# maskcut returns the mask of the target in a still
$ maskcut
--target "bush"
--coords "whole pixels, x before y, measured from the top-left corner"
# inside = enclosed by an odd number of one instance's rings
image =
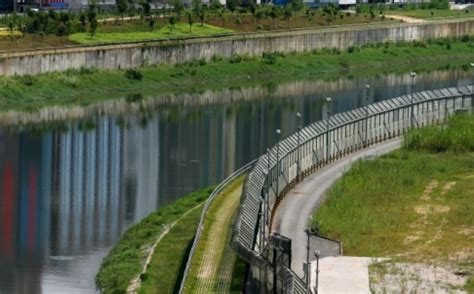
[[[349,46],[347,50],[348,53],[352,53],[360,51],[358,50],[360,49],[356,46]]]
[[[413,150],[426,151],[434,153],[444,152],[448,151],[453,152],[474,152],[474,115],[470,114],[459,114],[451,117],[446,125],[441,127],[439,126],[426,127],[410,131],[404,138],[404,148],[408,150]]]
[[[129,69],[125,71],[125,76],[127,79],[134,80],[142,80],[143,78],[143,74],[137,69]]]
[[[17,77],[18,81],[22,84],[28,86],[32,86],[36,83],[37,79],[33,76],[29,75],[25,75]]]
[[[233,55],[229,60],[229,62],[233,64],[236,63],[240,63],[242,60],[242,56],[238,55]]]
[[[277,61],[277,57],[279,56],[275,53],[263,53],[262,58],[264,63],[271,65],[275,64]]]

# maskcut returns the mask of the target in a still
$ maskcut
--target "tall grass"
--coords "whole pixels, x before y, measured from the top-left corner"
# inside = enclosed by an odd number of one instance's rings
[[[474,114],[458,114],[451,117],[446,125],[440,126],[434,126],[411,130],[404,138],[404,148],[407,150],[412,150],[425,151],[434,153],[445,152],[474,152]]]
[[[412,131],[406,136],[403,148],[374,160],[363,160],[355,163],[352,167],[329,191],[326,202],[314,213],[312,226],[322,234],[343,241],[345,254],[361,256],[397,256],[412,261],[424,261],[436,258],[440,260],[449,260],[449,252],[463,252],[472,246],[472,241],[458,232],[463,228],[474,226],[472,215],[474,204],[472,197],[474,189],[474,152],[473,145],[474,116],[465,114],[452,117],[446,127],[430,127]],[[415,208],[429,204],[438,207],[449,207],[443,214],[432,213],[424,226],[412,227],[421,219]],[[430,192],[429,203],[422,196],[428,184],[434,181],[440,183]],[[406,238],[414,234],[419,234],[422,238],[412,243],[407,243]],[[455,186],[449,192],[443,193],[444,186],[455,181]],[[425,242],[436,235],[441,237],[431,242]],[[437,231],[442,226],[442,232]]]

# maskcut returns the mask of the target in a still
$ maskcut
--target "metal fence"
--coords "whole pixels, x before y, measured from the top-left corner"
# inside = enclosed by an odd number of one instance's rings
[[[236,179],[240,176],[249,171],[253,165],[257,160],[257,158],[237,170],[228,177],[217,186],[213,191],[206,202],[201,215],[200,220],[196,234],[190,251],[181,282],[180,286],[179,293],[183,293],[184,285],[187,277],[189,273],[190,268],[196,247],[200,239],[202,232],[204,228],[204,222],[209,208],[212,203],[216,197],[228,184]]]
[[[260,157],[248,175],[242,196],[241,203],[234,227],[232,245],[240,257],[247,261],[253,271],[259,272],[256,278],[262,285],[262,291],[272,290],[281,293],[303,293],[307,292],[305,283],[289,268],[285,270],[286,287],[279,289],[277,280],[269,277],[267,266],[273,266],[268,257],[268,250],[271,246],[271,232],[272,217],[279,202],[288,190],[316,169],[352,152],[389,139],[400,136],[412,128],[442,123],[457,110],[473,107],[473,86],[466,87],[451,88],[413,93],[334,115],[324,120],[312,124],[285,138]]]

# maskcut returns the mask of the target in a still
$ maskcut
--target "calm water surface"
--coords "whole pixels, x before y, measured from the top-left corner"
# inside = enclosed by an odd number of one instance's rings
[[[217,183],[230,173],[257,156],[275,142],[274,130],[281,127],[283,136],[296,130],[295,112],[303,113],[304,125],[322,118],[323,97],[333,96],[332,113],[346,111],[364,104],[363,79],[324,82],[299,82],[262,88],[241,89],[242,97],[251,96],[251,99],[198,107],[162,109],[142,115],[123,115],[95,116],[84,121],[64,122],[45,131],[37,128],[0,128],[0,293],[90,293],[95,291],[94,278],[101,261],[124,230],[158,208],[192,191]],[[369,79],[372,89],[370,101],[379,101],[409,92],[409,79],[405,76],[386,76]],[[418,75],[416,90],[440,88],[470,83],[469,73],[459,70]],[[215,98],[226,95],[226,91],[210,93]]]

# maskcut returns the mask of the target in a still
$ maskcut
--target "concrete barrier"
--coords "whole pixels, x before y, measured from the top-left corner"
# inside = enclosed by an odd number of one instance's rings
[[[228,58],[237,55],[260,56],[265,52],[301,52],[324,48],[333,48],[344,49],[350,46],[358,46],[371,43],[410,41],[434,38],[457,37],[474,33],[474,19],[462,20],[431,22],[411,24],[390,22],[370,25],[348,26],[333,27],[324,29],[304,29],[274,32],[234,34],[202,38],[150,41],[96,46],[81,46],[53,49],[42,49],[3,53],[0,54],[0,74],[5,76],[35,74],[58,71],[64,71],[69,69],[94,68],[109,70],[125,69],[158,64],[174,64],[199,59],[211,60],[213,56]]]

